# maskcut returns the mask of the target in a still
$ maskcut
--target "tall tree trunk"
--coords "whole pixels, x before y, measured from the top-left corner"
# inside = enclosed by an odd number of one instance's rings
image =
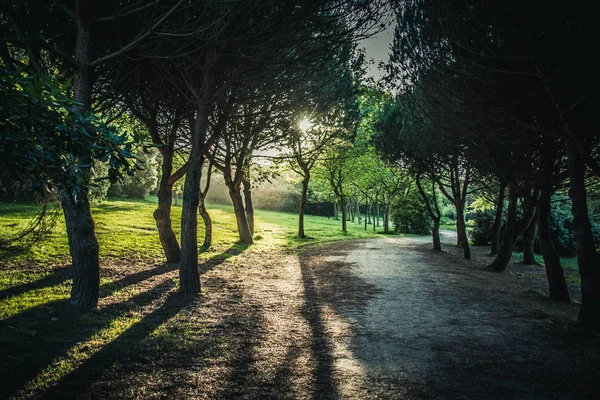
[[[534,248],[535,248],[535,240],[537,227],[538,217],[538,213],[537,210],[533,218],[523,235],[523,263],[526,265],[531,265],[536,264]]]
[[[502,218],[504,207],[504,203],[506,196],[506,185],[503,181],[500,185],[500,187],[497,199],[496,208],[495,218],[492,227],[492,231],[491,246],[490,255],[497,255],[501,237]]]
[[[210,248],[212,244],[212,220],[205,206],[205,200],[203,195],[201,193],[200,197],[199,208],[199,213],[203,220],[204,225],[205,229],[204,240],[202,247],[206,249]]]
[[[372,222],[371,223],[372,206],[372,202],[368,201],[367,206],[367,216],[368,222],[366,223],[371,224]]]
[[[252,238],[254,235],[254,212],[251,187],[250,178],[245,176],[243,179],[244,194],[245,208],[245,212],[249,231]]]
[[[389,202],[386,202],[384,208],[384,222],[383,220],[384,227],[384,231],[385,233],[389,233]]]
[[[172,171],[172,154],[163,153],[163,161],[161,169],[161,178],[157,195],[158,199],[158,206],[153,215],[157,226],[160,241],[162,246],[168,263],[176,263],[180,262],[180,248],[175,234],[172,228],[171,211],[173,192],[173,184],[169,182]]]
[[[349,220],[353,222],[355,222],[355,211],[353,201],[353,199],[350,199],[347,204],[349,211]]]
[[[517,221],[517,196],[516,189],[513,184],[508,184],[508,204],[506,222],[506,226],[501,239],[498,253],[495,258],[489,266],[493,271],[504,272],[509,263],[513,253],[515,232]]]
[[[456,222],[458,242],[463,249],[463,255],[465,259],[471,259],[471,254],[470,247],[466,231],[466,226],[464,216],[464,206],[459,199],[457,200],[456,211],[457,215]]]
[[[433,218],[432,236],[433,246],[434,250],[441,250],[440,229],[440,219],[438,218]]]
[[[362,218],[360,212],[360,204],[358,199],[356,199],[355,206],[356,206],[356,210],[358,222],[358,224],[361,224],[362,222]]]
[[[298,236],[301,238],[305,238],[304,223],[304,217],[305,209],[307,202],[308,186],[310,178],[310,173],[306,170],[304,177],[302,181],[302,189],[300,205],[299,209],[298,232]]]
[[[559,255],[556,250],[551,238],[550,223],[550,209],[552,190],[552,183],[548,181],[544,183],[538,205],[538,231],[543,259],[544,259],[545,269],[549,286],[549,295],[552,300],[569,302],[570,298]]]
[[[581,155],[577,150],[576,144],[569,138],[567,138],[567,166],[570,180],[569,195],[571,199],[571,206],[575,236],[578,267],[581,278],[581,286],[582,298],[579,316],[579,323],[584,326],[595,329],[600,329],[600,266],[594,242],[587,206],[587,196],[585,182],[585,164]]]
[[[347,211],[346,202],[344,198],[342,196],[340,199],[340,206],[342,213],[342,230],[345,235],[347,232],[347,214],[346,216]]]
[[[333,202],[334,212],[334,217],[337,221],[339,218],[339,207],[337,201],[335,201]]]
[[[70,302],[77,306],[92,308],[97,305],[99,289],[99,248],[95,233],[95,227],[90,209],[87,184],[86,186],[78,195],[76,199],[69,193],[61,192],[61,202],[64,214],[73,269],[73,282]],[[74,72],[73,91],[75,104],[73,111],[85,114],[90,111],[92,87],[91,69],[92,53],[92,3],[88,0],[76,0],[75,5],[77,27],[74,54],[77,67]],[[88,149],[78,149],[78,153],[74,154],[80,164],[89,165],[91,161]]]
[[[240,188],[234,186],[236,185],[232,183],[228,183],[229,190],[229,194],[233,204],[238,230],[239,237],[241,242],[247,244],[253,244],[253,239],[247,220],[242,197],[240,192]]]
[[[375,221],[378,228],[379,226],[379,217],[380,213],[379,206],[379,202],[376,201],[375,206]]]

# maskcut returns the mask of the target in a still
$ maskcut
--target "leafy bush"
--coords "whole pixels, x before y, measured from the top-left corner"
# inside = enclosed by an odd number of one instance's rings
[[[474,246],[484,246],[490,243],[492,238],[492,228],[495,217],[495,210],[478,210],[472,213],[472,220],[474,223],[473,228],[468,234],[468,235]]]
[[[394,200],[391,205],[390,214],[392,222],[394,223],[396,232],[401,233],[426,234],[430,232],[432,224],[431,220],[427,213],[425,204],[424,204],[422,199],[417,194],[409,194],[408,196],[400,197]]]
[[[135,154],[140,168],[134,176],[125,176],[122,180],[111,185],[108,191],[108,196],[135,199],[143,199],[150,193],[155,190],[158,182],[158,170],[156,156],[156,152],[151,152],[147,153],[141,152]]]
[[[551,230],[551,236],[555,246],[560,256],[565,257],[572,257],[576,255],[576,249],[574,233],[573,220],[571,212],[569,198],[563,195],[558,194],[553,197],[550,222]],[[592,231],[597,248],[600,247],[600,225],[595,221],[591,219]]]

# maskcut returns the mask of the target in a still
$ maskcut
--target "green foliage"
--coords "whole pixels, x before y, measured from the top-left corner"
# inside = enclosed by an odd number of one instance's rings
[[[10,175],[14,181],[27,181],[33,191],[46,192],[55,189],[64,190],[76,198],[83,191],[87,191],[94,175],[93,162],[97,160],[108,165],[107,178],[114,181],[124,173],[133,174],[136,166],[130,162],[132,146],[126,136],[117,134],[115,128],[106,124],[94,114],[84,115],[71,111],[73,104],[68,97],[69,83],[65,84],[51,78],[28,75],[24,70],[10,70],[0,65],[0,85],[2,89],[0,96],[0,155],[6,174]]]
[[[569,199],[566,196],[559,194],[553,196],[550,220],[551,234],[554,244],[559,254],[563,257],[574,257],[576,253],[573,220],[571,212]],[[592,226],[592,230],[597,248],[600,247],[600,226],[595,220],[590,220]]]
[[[136,199],[143,199],[153,191],[155,190],[158,182],[158,169],[156,157],[156,151],[150,152],[137,152],[135,156],[138,163],[138,171],[136,171],[135,176],[125,176],[120,180],[113,183],[108,191],[108,196],[113,197]]]
[[[474,246],[484,246],[490,243],[492,236],[492,226],[494,222],[495,216],[495,210],[491,210],[476,210],[472,219],[474,224],[472,230],[467,233]]]
[[[429,233],[431,228],[431,220],[427,213],[425,205],[420,197],[414,191],[409,194],[395,199],[391,206],[391,219],[394,223],[396,232],[400,233],[423,234]]]

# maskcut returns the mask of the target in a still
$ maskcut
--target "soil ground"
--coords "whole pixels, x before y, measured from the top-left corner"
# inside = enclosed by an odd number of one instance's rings
[[[427,238],[384,237],[309,247],[301,251],[248,249],[242,257],[202,265],[203,296],[192,297],[176,293],[176,266],[135,264],[123,269],[124,262],[103,264],[104,273],[113,274],[112,289],[130,287],[129,297],[104,295],[96,315],[129,315],[137,321],[103,347],[87,352],[74,368],[46,390],[29,390],[27,384],[50,363],[73,354],[64,348],[37,349],[39,357],[25,368],[19,364],[19,348],[9,350],[0,361],[16,366],[4,376],[0,395],[32,398],[167,399],[213,398],[350,399],[489,399],[600,399],[600,337],[579,330],[574,324],[578,305],[550,302],[545,295],[544,269],[512,263],[503,275],[487,271],[487,249],[474,249],[474,260],[464,261],[456,248],[446,241],[442,252],[433,252]],[[34,323],[41,335],[45,324],[72,323],[74,317],[61,302],[30,310],[0,322],[0,329],[21,329]],[[72,338],[73,346],[93,346],[93,335]],[[69,271],[57,269],[57,277]]]

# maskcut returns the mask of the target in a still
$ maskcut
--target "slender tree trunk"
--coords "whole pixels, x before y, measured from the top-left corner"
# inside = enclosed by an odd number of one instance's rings
[[[160,241],[162,246],[168,263],[176,263],[180,262],[180,247],[175,234],[172,228],[171,211],[173,192],[172,185],[169,181],[172,171],[172,154],[167,154],[163,153],[163,163],[161,169],[161,178],[157,195],[158,199],[158,206],[153,215],[157,226]]]
[[[502,218],[504,206],[504,202],[506,197],[506,184],[501,182],[500,187],[497,199],[496,210],[495,218],[492,227],[491,250],[489,255],[497,255],[501,237]]]
[[[349,210],[349,219],[351,222],[355,222],[355,211],[354,206],[353,199],[350,199],[347,204],[347,206]]]
[[[308,186],[310,178],[310,173],[305,171],[304,177],[302,181],[302,189],[300,206],[299,211],[299,215],[298,236],[301,238],[305,238],[304,223],[304,217],[305,209],[307,202]]]
[[[582,298],[579,316],[579,323],[584,326],[595,329],[600,329],[600,265],[593,238],[587,206],[587,197],[585,181],[585,164],[575,145],[571,139],[567,137],[567,166],[570,180],[569,195],[571,199],[571,206],[575,236],[578,267],[581,278],[581,286]]]
[[[379,206],[379,202],[376,201],[375,206],[375,219],[377,227],[379,227],[379,217],[380,213]]]
[[[464,216],[464,205],[457,199],[458,205],[457,203],[456,210],[457,214],[456,222],[458,241],[460,245],[463,249],[463,255],[465,259],[471,259],[471,254],[470,247],[466,231],[466,228]]]
[[[372,206],[372,202],[369,202],[368,200],[367,207],[367,223],[369,224],[373,223],[371,221]]]
[[[551,238],[550,223],[550,204],[552,192],[552,183],[548,180],[543,186],[538,206],[538,231],[543,259],[544,259],[545,269],[549,286],[549,295],[552,300],[569,302],[570,298],[559,255],[556,250]]]
[[[73,282],[70,302],[78,307],[94,308],[98,303],[100,275],[99,264],[99,248],[95,233],[95,227],[86,193],[81,191],[76,201],[69,194],[61,192],[61,201],[65,219],[70,252],[72,258],[73,272]]]
[[[239,237],[241,243],[249,244],[253,244],[253,239],[248,223],[245,212],[243,200],[241,195],[239,187],[235,187],[235,184],[231,183],[228,183],[229,190],[229,194],[233,204],[238,230]]]
[[[200,195],[199,209],[199,213],[203,220],[204,225],[205,229],[204,240],[202,247],[208,249],[212,244],[212,220],[205,206],[205,200],[203,195]]]
[[[337,221],[339,218],[339,209],[337,201],[335,201],[333,202],[334,212],[334,217]]]
[[[346,202],[344,198],[342,196],[340,199],[340,207],[342,211],[342,230],[345,235],[347,232],[347,217],[346,213],[347,211]]]
[[[537,210],[533,218],[523,235],[523,263],[527,265],[531,265],[536,264],[534,248],[535,246],[535,240],[537,228],[538,213]]]
[[[383,220],[384,227],[384,231],[385,233],[389,233],[389,202],[386,202],[384,208],[384,222]]]
[[[252,197],[251,186],[249,177],[244,177],[243,180],[244,194],[245,208],[245,212],[249,231],[252,238],[254,235],[254,211]]]
[[[434,250],[438,250],[441,251],[440,229],[440,218],[432,218],[433,220],[432,234],[433,246]]]
[[[362,222],[362,218],[360,212],[360,204],[358,199],[357,199],[355,204],[356,206],[357,220],[358,218],[358,224],[361,224]]]
[[[489,266],[493,271],[503,272],[509,264],[513,252],[515,231],[517,222],[517,196],[516,189],[513,184],[508,184],[508,204],[506,222],[506,226],[501,239],[498,253],[495,258]]]
[[[70,302],[74,305],[91,309],[97,305],[99,293],[99,248],[95,233],[95,225],[91,214],[88,196],[88,190],[86,186],[75,198],[68,193],[61,192],[61,204],[63,209],[66,226],[73,269],[73,282]],[[76,103],[72,110],[83,114],[89,112],[91,104],[92,82],[91,74],[92,46],[92,3],[88,0],[76,0],[75,7],[77,27],[74,54],[77,67],[74,72],[73,87],[73,96]],[[78,154],[74,154],[81,165],[92,164],[88,149],[78,149]]]

